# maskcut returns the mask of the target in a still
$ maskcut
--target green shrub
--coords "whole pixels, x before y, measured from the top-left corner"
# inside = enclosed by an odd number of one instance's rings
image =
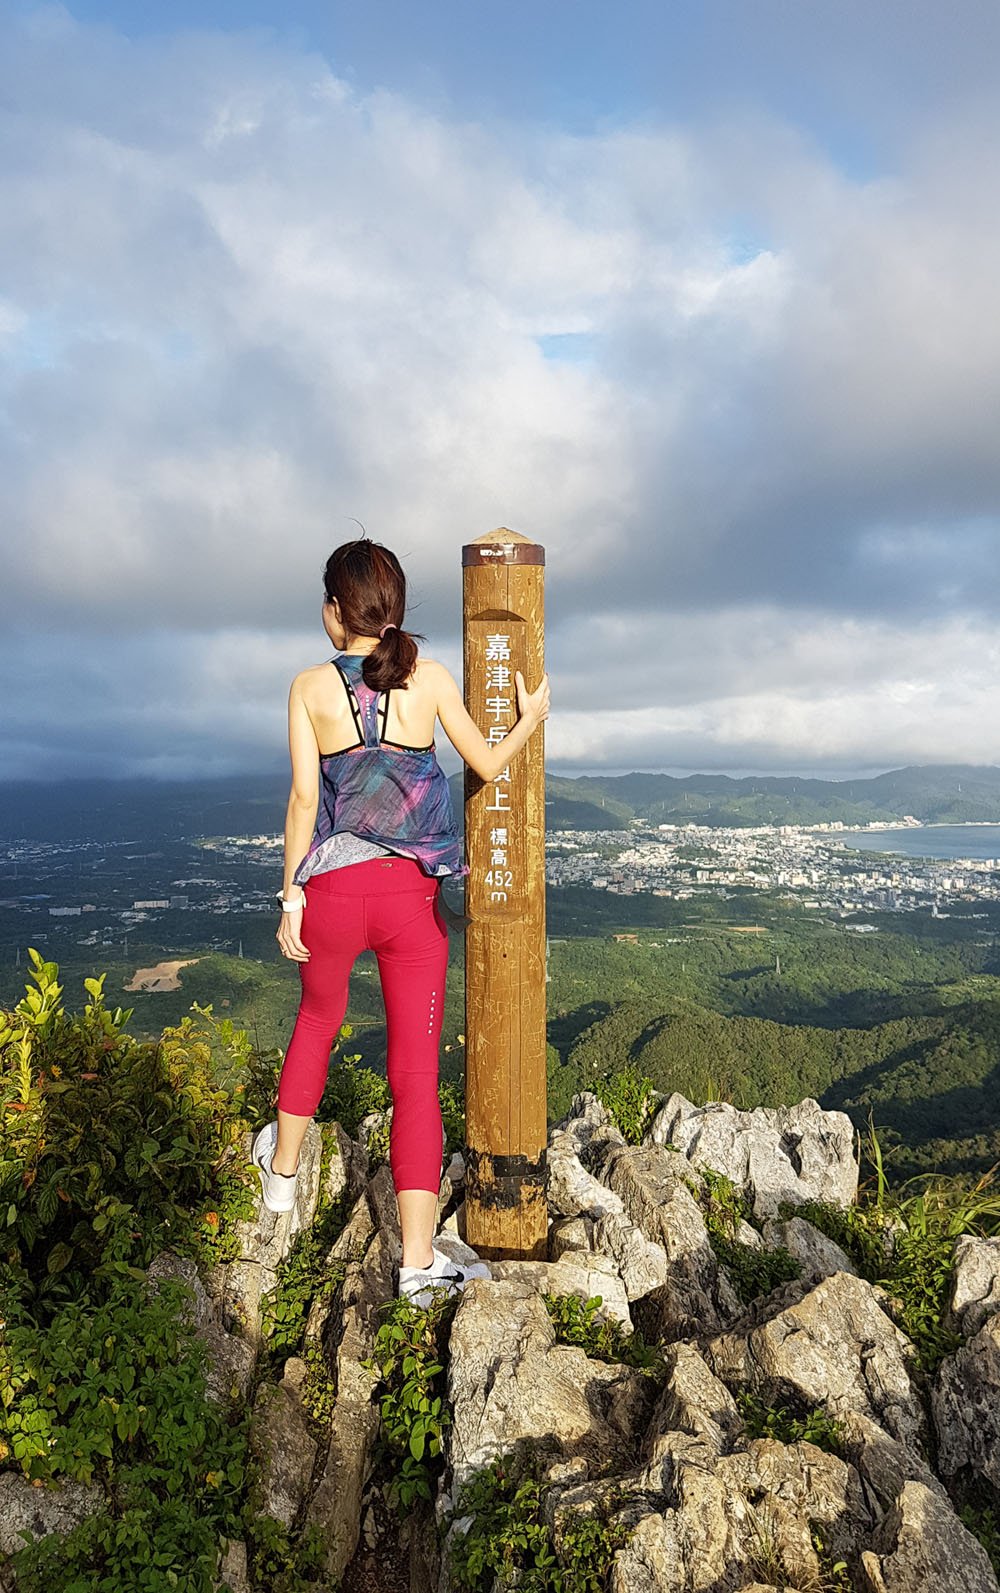
[[[402,1517],[420,1500],[429,1501],[434,1497],[434,1483],[443,1465],[442,1450],[445,1430],[452,1418],[444,1397],[444,1370],[438,1340],[444,1338],[458,1302],[457,1296],[448,1296],[441,1288],[432,1306],[422,1310],[403,1296],[385,1303],[385,1319],[376,1332],[373,1355],[360,1363],[367,1369],[380,1374],[378,1399],[381,1421],[373,1462],[387,1471],[386,1496]]]
[[[603,1079],[597,1084],[595,1092],[607,1110],[626,1141],[631,1144],[639,1144],[657,1106],[652,1093],[654,1089],[652,1080],[640,1074],[633,1064],[628,1064],[608,1079]]]
[[[298,1233],[288,1254],[278,1265],[276,1287],[262,1300],[262,1333],[274,1363],[297,1351],[313,1302],[333,1297],[342,1287],[349,1256],[328,1264],[326,1259],[349,1214],[346,1186],[334,1200],[327,1194],[330,1157],[338,1152],[331,1124],[320,1124],[323,1147],[321,1158],[318,1201],[312,1224]]]
[[[797,1413],[789,1405],[770,1406],[753,1390],[739,1390],[734,1397],[743,1420],[746,1434],[749,1438],[773,1438],[789,1444],[805,1440],[839,1456],[844,1456],[843,1423],[828,1414],[820,1407],[804,1407]]]
[[[73,1593],[170,1587],[209,1593],[221,1535],[240,1535],[248,1419],[205,1399],[205,1351],[180,1314],[185,1288],[179,1280],[163,1279],[154,1292],[134,1278],[117,1279],[102,1305],[62,1302],[44,1330],[16,1315],[8,1324],[0,1368],[0,1465],[15,1466],[30,1479],[100,1482],[107,1497],[106,1507],[63,1539],[55,1534],[16,1553],[14,1566],[22,1593]]]
[[[786,1248],[749,1245],[737,1238],[741,1221],[750,1222],[753,1214],[749,1201],[727,1176],[709,1167],[702,1169],[703,1191],[692,1179],[687,1185],[702,1202],[707,1232],[714,1253],[729,1275],[738,1296],[745,1304],[768,1293],[781,1283],[801,1276],[801,1267]]]
[[[321,1536],[314,1527],[307,1528],[302,1534],[294,1538],[287,1527],[271,1516],[258,1516],[248,1523],[248,1562],[254,1585],[274,1593],[303,1593],[321,1580],[325,1561],[325,1554]]]
[[[597,1323],[594,1316],[604,1301],[601,1296],[594,1296],[584,1301],[579,1295],[544,1292],[542,1297],[555,1327],[557,1338],[562,1342],[581,1346],[590,1358],[631,1365],[658,1376],[663,1374],[665,1365],[661,1352],[654,1346],[647,1345],[640,1331],[627,1332],[614,1316]]]
[[[473,1476],[461,1489],[458,1505],[446,1514],[443,1527],[470,1514],[473,1519],[466,1532],[454,1540],[451,1553],[452,1587],[478,1593],[489,1593],[497,1576],[517,1581],[517,1585],[534,1593],[605,1593],[614,1552],[629,1538],[628,1528],[607,1518],[621,1501],[621,1490],[611,1489],[604,1511],[571,1513],[565,1523],[561,1550],[558,1557],[544,1518],[541,1473],[544,1460],[534,1444],[522,1444],[516,1457],[512,1452],[499,1457]]]
[[[782,1215],[795,1213],[806,1218],[841,1245],[869,1281],[887,1290],[889,1313],[914,1343],[921,1365],[930,1375],[944,1356],[961,1344],[961,1335],[944,1323],[952,1283],[955,1241],[963,1233],[994,1236],[1000,1233],[1000,1193],[995,1186],[995,1167],[976,1178],[919,1173],[893,1190],[886,1176],[877,1134],[870,1122],[866,1150],[876,1174],[874,1193],[862,1187],[857,1204],[846,1208],[820,1202],[781,1206]]]
[[[240,1207],[245,1176],[237,1144],[246,1127],[241,1096],[220,1089],[215,1080],[219,1052],[243,1053],[246,1037],[205,1010],[165,1030],[159,1041],[137,1041],[125,1031],[131,1012],[105,1007],[102,977],[84,981],[88,1000],[82,1015],[65,1013],[57,967],[30,951],[32,984],[13,1010],[0,1013],[0,1254],[19,1297],[41,1318],[66,1301],[105,1294],[115,1280],[145,1266],[158,1249],[218,1244],[224,1231],[224,1215]]]

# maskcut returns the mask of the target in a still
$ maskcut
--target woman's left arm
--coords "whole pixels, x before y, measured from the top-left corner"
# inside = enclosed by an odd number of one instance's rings
[[[283,896],[290,901],[298,894],[305,900],[301,886],[293,884],[294,874],[307,851],[313,835],[319,799],[319,749],[314,728],[306,707],[301,688],[301,677],[296,677],[291,686],[288,705],[288,729],[292,782],[287,806],[284,836],[284,861]],[[283,952],[294,960],[307,961],[309,953],[300,938],[302,909],[292,912],[283,912],[277,936]]]
[[[514,673],[519,713],[517,721],[498,744],[489,743],[468,711],[457,683],[445,666],[435,662],[433,679],[437,693],[436,713],[448,738],[465,763],[484,781],[491,781],[521,749],[540,724],[548,718],[550,695],[547,673],[543,673],[540,684],[533,693],[528,693],[521,670]]]

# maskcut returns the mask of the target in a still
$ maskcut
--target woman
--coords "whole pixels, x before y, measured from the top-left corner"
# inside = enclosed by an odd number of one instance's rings
[[[268,1210],[285,1212],[294,1204],[299,1148],[325,1087],[331,1048],[346,1015],[350,971],[360,950],[376,953],[386,1010],[388,1078],[393,1104],[389,1154],[403,1237],[398,1293],[429,1305],[433,1286],[461,1289],[470,1276],[489,1275],[483,1263],[461,1268],[432,1244],[442,1172],[443,1133],[438,1095],[438,1059],[448,953],[447,930],[439,899],[441,878],[466,874],[446,777],[437,761],[433,737],[437,719],[460,756],[487,783],[509,763],[549,713],[548,675],[529,693],[520,670],[515,673],[519,718],[500,744],[489,744],[467,711],[458,685],[442,663],[419,656],[414,634],[403,629],[407,586],[398,558],[384,546],[364,537],[337,548],[325,566],[323,625],[340,656],[299,673],[291,685],[288,710],[292,782],[286,818],[282,915],[276,938],[284,955],[300,964],[301,1002],[279,1080],[276,1118],[255,1136],[252,1152]]]

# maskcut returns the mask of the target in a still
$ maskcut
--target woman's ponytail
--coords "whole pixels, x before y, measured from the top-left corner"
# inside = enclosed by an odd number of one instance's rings
[[[365,659],[362,668],[362,678],[373,690],[406,689],[418,657],[418,650],[413,633],[406,631],[394,622],[388,622],[379,629],[379,643]]]

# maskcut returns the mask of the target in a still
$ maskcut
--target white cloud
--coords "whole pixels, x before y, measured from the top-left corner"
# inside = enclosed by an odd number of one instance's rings
[[[9,774],[47,768],[46,732],[120,768],[247,766],[282,751],[286,682],[323,644],[314,618],[322,563],[356,517],[403,556],[417,604],[412,621],[457,668],[461,542],[506,523],[545,543],[554,716],[546,743],[554,764],[887,763],[968,757],[997,703],[1000,661],[992,643],[1000,474],[995,445],[1000,339],[992,298],[1000,266],[1000,222],[974,175],[1000,140],[1000,113],[979,104],[918,128],[891,175],[856,182],[793,128],[746,111],[710,126],[619,128],[575,138],[549,128],[449,122],[389,92],[359,93],[315,55],[257,36],[194,35],[137,44],[51,9],[6,22],[0,250],[7,267],[0,307],[0,508],[8,535],[4,588],[24,630],[4,643]],[[43,714],[18,700],[45,648],[72,672],[48,674]],[[584,337],[586,359],[545,358],[546,338]]]

